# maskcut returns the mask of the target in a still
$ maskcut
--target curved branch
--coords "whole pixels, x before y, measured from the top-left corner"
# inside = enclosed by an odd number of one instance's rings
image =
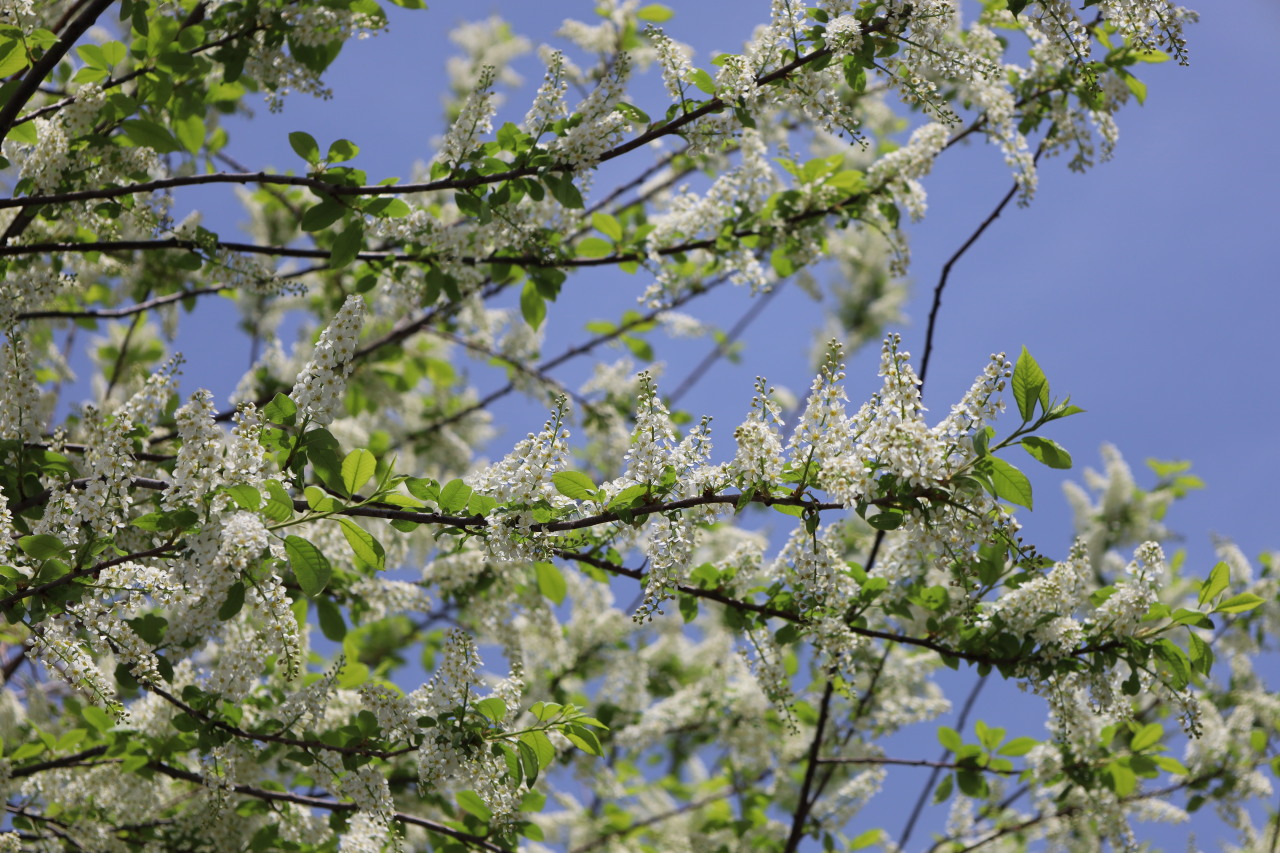
[[[242,784],[234,784],[229,787],[234,792],[269,802],[284,802],[331,811],[358,811],[357,804],[289,792],[268,790]],[[482,837],[461,831],[441,823],[401,812],[394,812],[391,816],[393,820],[408,825],[412,825],[461,841],[478,849],[495,853],[506,853],[506,848],[497,845]],[[207,784],[205,779],[198,774],[158,762],[151,762],[147,765],[157,772],[172,778],[200,785]]]
[[[948,260],[943,265],[938,283],[934,289],[930,311],[928,317],[924,352],[919,373],[921,383],[925,381],[930,361],[943,291],[947,284],[952,268],[1000,215],[1016,194],[1020,185],[1016,181],[992,211]],[[1041,141],[1033,158],[1033,165],[1038,162],[1045,149],[1045,141]]]
[[[58,310],[45,310],[16,313],[16,319],[21,320],[66,318],[71,319],[89,318],[98,319],[116,319],[126,317],[189,298],[218,293],[229,289],[222,287],[209,287],[183,291],[155,298],[120,308],[112,309]],[[13,247],[0,247],[0,253],[4,253],[5,249]]]

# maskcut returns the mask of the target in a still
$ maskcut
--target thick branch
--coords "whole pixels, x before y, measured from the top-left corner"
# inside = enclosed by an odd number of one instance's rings
[[[36,93],[41,82],[53,71],[79,38],[92,26],[100,15],[113,4],[114,0],[93,0],[78,16],[68,24],[58,40],[31,66],[0,109],[0,140],[7,136],[18,115]],[[24,206],[21,202],[16,205],[0,202],[4,206]]]

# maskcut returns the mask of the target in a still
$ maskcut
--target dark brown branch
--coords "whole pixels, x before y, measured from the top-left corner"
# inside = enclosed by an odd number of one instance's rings
[[[120,308],[111,309],[49,310],[23,312],[16,314],[16,319],[23,320],[62,318],[75,319],[85,318],[104,319],[116,319],[126,317],[189,298],[218,293],[228,289],[220,287],[210,287],[183,291],[155,298]],[[0,247],[0,254],[9,247]]]
[[[38,586],[22,589],[0,600],[0,610],[27,598],[42,595],[50,590],[73,583],[87,577],[95,577],[105,569],[130,561],[155,557],[173,556],[173,541],[154,548],[111,558],[93,566],[75,570]]]
[[[559,355],[538,366],[535,370],[545,373],[576,357],[590,352],[596,348],[620,337],[635,328],[653,321],[663,314],[707,293],[728,281],[727,276],[721,276],[704,285],[701,289],[683,294],[668,306],[650,312],[580,344],[570,347]],[[515,390],[515,383],[508,383],[479,400],[421,428],[416,434],[421,435],[436,431],[490,405]],[[357,358],[362,356],[385,344],[387,338],[369,344],[357,352]],[[425,321],[419,320],[410,325],[417,327],[425,326]],[[390,334],[402,334],[398,331]]]
[[[289,792],[268,790],[242,784],[233,784],[231,788],[234,792],[269,802],[284,802],[331,811],[355,811],[359,808],[355,804]],[[394,812],[391,819],[404,824],[416,826],[463,842],[476,848],[494,853],[504,853],[505,849],[481,837],[460,831],[441,823],[401,812]],[[151,762],[148,767],[171,778],[200,785],[206,784],[204,778],[195,773],[158,762]]]
[[[1084,810],[1085,805],[1076,805],[1051,813],[1041,813],[1021,821],[996,829],[984,838],[969,845],[959,848],[952,847],[946,848],[954,853],[969,853],[1010,834],[1017,833],[1050,819],[1072,816]],[[1181,782],[1151,791],[1133,794],[1118,799],[1119,803],[1126,804],[1151,799],[1162,800],[1175,793],[1197,783],[1222,775],[1221,770],[1213,773],[1186,779]],[[941,849],[941,844],[954,839],[943,839],[930,848],[930,852]]]
[[[899,849],[906,849],[907,842],[911,836],[930,795],[934,791],[941,769],[934,769],[921,789],[898,843]],[[976,703],[977,698],[989,677],[984,675],[977,680],[971,689],[956,723],[956,731],[962,731],[966,728],[968,717]],[[949,754],[945,749],[939,760],[939,763]]]
[[[115,0],[92,0],[66,27],[57,41],[31,66],[0,109],[0,140],[7,136],[19,114],[36,92],[41,82],[50,74],[78,40],[112,4]],[[21,203],[3,206],[26,206]]]
[[[686,394],[717,361],[726,355],[733,344],[760,315],[784,285],[780,282],[771,289],[754,300],[751,306],[709,353],[696,365],[671,394],[668,399],[673,404]]]
[[[810,745],[806,768],[791,825],[789,836],[784,849],[784,853],[796,853],[806,833],[805,826],[814,803],[809,796],[819,764],[818,759],[834,692],[834,681],[828,677],[820,705],[818,718]]]
[[[45,761],[13,768],[10,775],[14,778],[24,778],[41,772],[75,765],[86,760],[103,755],[109,748],[105,745],[99,745],[77,753]]]
[[[939,280],[935,287],[927,324],[924,352],[918,377],[922,383],[926,377],[932,353],[937,322],[943,294],[953,267],[966,252],[972,247],[988,228],[1002,213],[1019,189],[1019,185],[1016,181],[992,211],[948,260],[942,268]],[[1046,144],[1042,141],[1033,158],[1033,165],[1038,163]]]
[[[252,732],[237,727],[203,713],[155,684],[147,684],[146,688],[193,718],[242,739],[293,746],[305,749],[331,752],[336,754],[379,758],[385,760],[414,752],[417,747],[410,746],[389,750],[377,749],[354,746],[342,746],[330,745],[317,740],[310,740],[280,735]]]
[[[939,770],[972,770],[997,774],[1016,776],[1021,774],[1021,770],[1008,770],[942,761],[934,761],[919,759],[898,759],[883,757],[845,758],[820,758],[816,759],[820,764],[839,765],[879,765],[912,766],[933,768]]]
[[[330,196],[369,196],[467,189],[535,175],[543,171],[573,171],[573,167],[564,164],[548,167],[523,166],[493,174],[409,184],[346,186],[334,184],[315,177],[277,175],[264,172],[248,173],[220,173],[168,178],[128,185],[0,200],[0,209],[6,208],[114,198],[163,189],[218,183],[246,184],[251,183],[302,186]],[[674,134],[703,116],[719,112],[728,106],[721,98],[713,97],[698,108],[652,128],[602,154],[598,162],[607,162],[665,136]],[[756,86],[763,86],[786,77],[797,69],[829,56],[830,51],[824,48],[812,52],[756,79]],[[30,97],[39,81],[49,72],[47,68],[35,78],[28,93],[20,99],[17,92],[0,113],[0,128],[6,132],[16,114]],[[96,0],[94,18],[114,0]],[[46,58],[58,49],[56,44]],[[63,54],[58,54],[50,69]]]

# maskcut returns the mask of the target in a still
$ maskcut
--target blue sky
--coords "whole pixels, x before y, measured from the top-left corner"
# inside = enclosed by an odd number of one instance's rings
[[[1121,140],[1115,159],[1082,176],[1069,172],[1061,159],[1044,162],[1037,200],[1027,209],[1011,207],[956,268],[945,296],[925,401],[940,418],[994,351],[1031,348],[1059,395],[1068,394],[1089,412],[1055,425],[1050,434],[1071,450],[1079,467],[1098,464],[1098,446],[1110,440],[1126,455],[1142,484],[1154,481],[1141,463],[1145,457],[1190,459],[1208,487],[1175,506],[1167,521],[1185,535],[1191,568],[1205,573],[1214,563],[1210,534],[1232,536],[1250,557],[1279,545],[1275,483],[1280,470],[1276,329],[1280,314],[1276,196],[1280,188],[1276,94],[1280,89],[1280,5],[1271,0],[1236,0],[1230,4],[1201,2],[1202,22],[1189,30],[1192,66],[1141,66],[1137,72],[1149,85],[1148,102],[1120,113]],[[591,2],[436,2],[428,12],[393,13],[391,33],[350,45],[327,76],[337,96],[327,103],[292,95],[282,113],[232,123],[231,154],[253,167],[299,168],[285,134],[307,129],[325,145],[332,137],[348,136],[363,148],[359,161],[373,179],[408,174],[413,163],[431,157],[430,139],[443,132],[440,99],[450,26],[499,13],[535,43],[548,39],[565,15],[591,20]],[[912,230],[914,288],[903,333],[907,348],[920,355],[930,295],[940,267],[1003,195],[1011,180],[998,152],[981,144],[945,153],[929,181],[929,216]],[[810,380],[809,339],[821,320],[819,307],[792,292],[772,303],[766,323],[752,327],[742,365],[716,367],[686,406],[715,414],[721,454],[731,452],[730,431],[746,411],[755,374],[803,394]],[[768,11],[768,2],[671,2],[678,15],[664,26],[671,36],[694,45],[704,67],[714,49],[734,50]],[[1027,457],[1024,469],[1035,478],[1037,511],[1021,515],[1032,539],[1050,556],[1065,553],[1072,532],[1058,473],[1040,468]],[[565,286],[576,324],[551,327],[569,343],[580,339],[580,319],[614,314],[648,283],[636,278],[594,274]],[[227,372],[223,343],[212,338],[209,352],[188,349],[187,385],[213,387],[223,399],[239,376]],[[541,424],[544,413],[513,407],[501,410],[512,441]],[[851,397],[875,388],[874,351],[849,365]],[[718,300],[716,322],[729,326],[749,304],[741,291]],[[228,233],[236,213],[211,204],[208,219]],[[534,86],[542,70],[529,56],[516,66]],[[1180,849],[1184,830],[1157,836]],[[513,96],[509,108],[521,116],[528,100]],[[934,756],[932,740],[914,754]],[[204,204],[193,192],[179,202]]]

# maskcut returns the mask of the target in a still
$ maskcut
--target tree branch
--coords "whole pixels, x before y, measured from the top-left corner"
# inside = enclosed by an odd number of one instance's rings
[[[0,109],[0,140],[8,135],[18,115],[36,92],[41,82],[53,71],[79,38],[90,28],[104,11],[111,6],[114,0],[91,0],[85,9],[68,24],[57,41],[31,66]],[[25,206],[20,203],[15,205],[4,201],[3,206]]]
[[[784,848],[784,853],[796,853],[805,833],[805,825],[814,803],[809,800],[809,792],[819,765],[818,756],[824,735],[832,698],[834,693],[834,682],[828,677],[820,705],[818,718],[810,745],[807,763],[797,802],[788,839]]]
[[[997,205],[960,247],[943,265],[939,280],[935,287],[927,324],[924,352],[919,373],[921,384],[925,380],[930,362],[933,347],[938,315],[941,305],[943,292],[948,282],[952,268],[959,260],[1001,214],[1006,206],[1015,197],[1020,185],[1016,181]],[[1033,158],[1033,164],[1038,163],[1046,144],[1042,141]]]
[[[357,804],[289,792],[273,791],[242,784],[234,784],[229,787],[234,792],[269,802],[284,802],[331,811],[358,811]],[[482,837],[460,831],[441,823],[401,812],[394,812],[391,816],[393,820],[408,825],[416,826],[438,834],[446,836],[491,853],[506,853],[506,848],[497,845]],[[147,765],[156,771],[172,778],[200,785],[206,785],[205,779],[199,774],[154,761]]]

